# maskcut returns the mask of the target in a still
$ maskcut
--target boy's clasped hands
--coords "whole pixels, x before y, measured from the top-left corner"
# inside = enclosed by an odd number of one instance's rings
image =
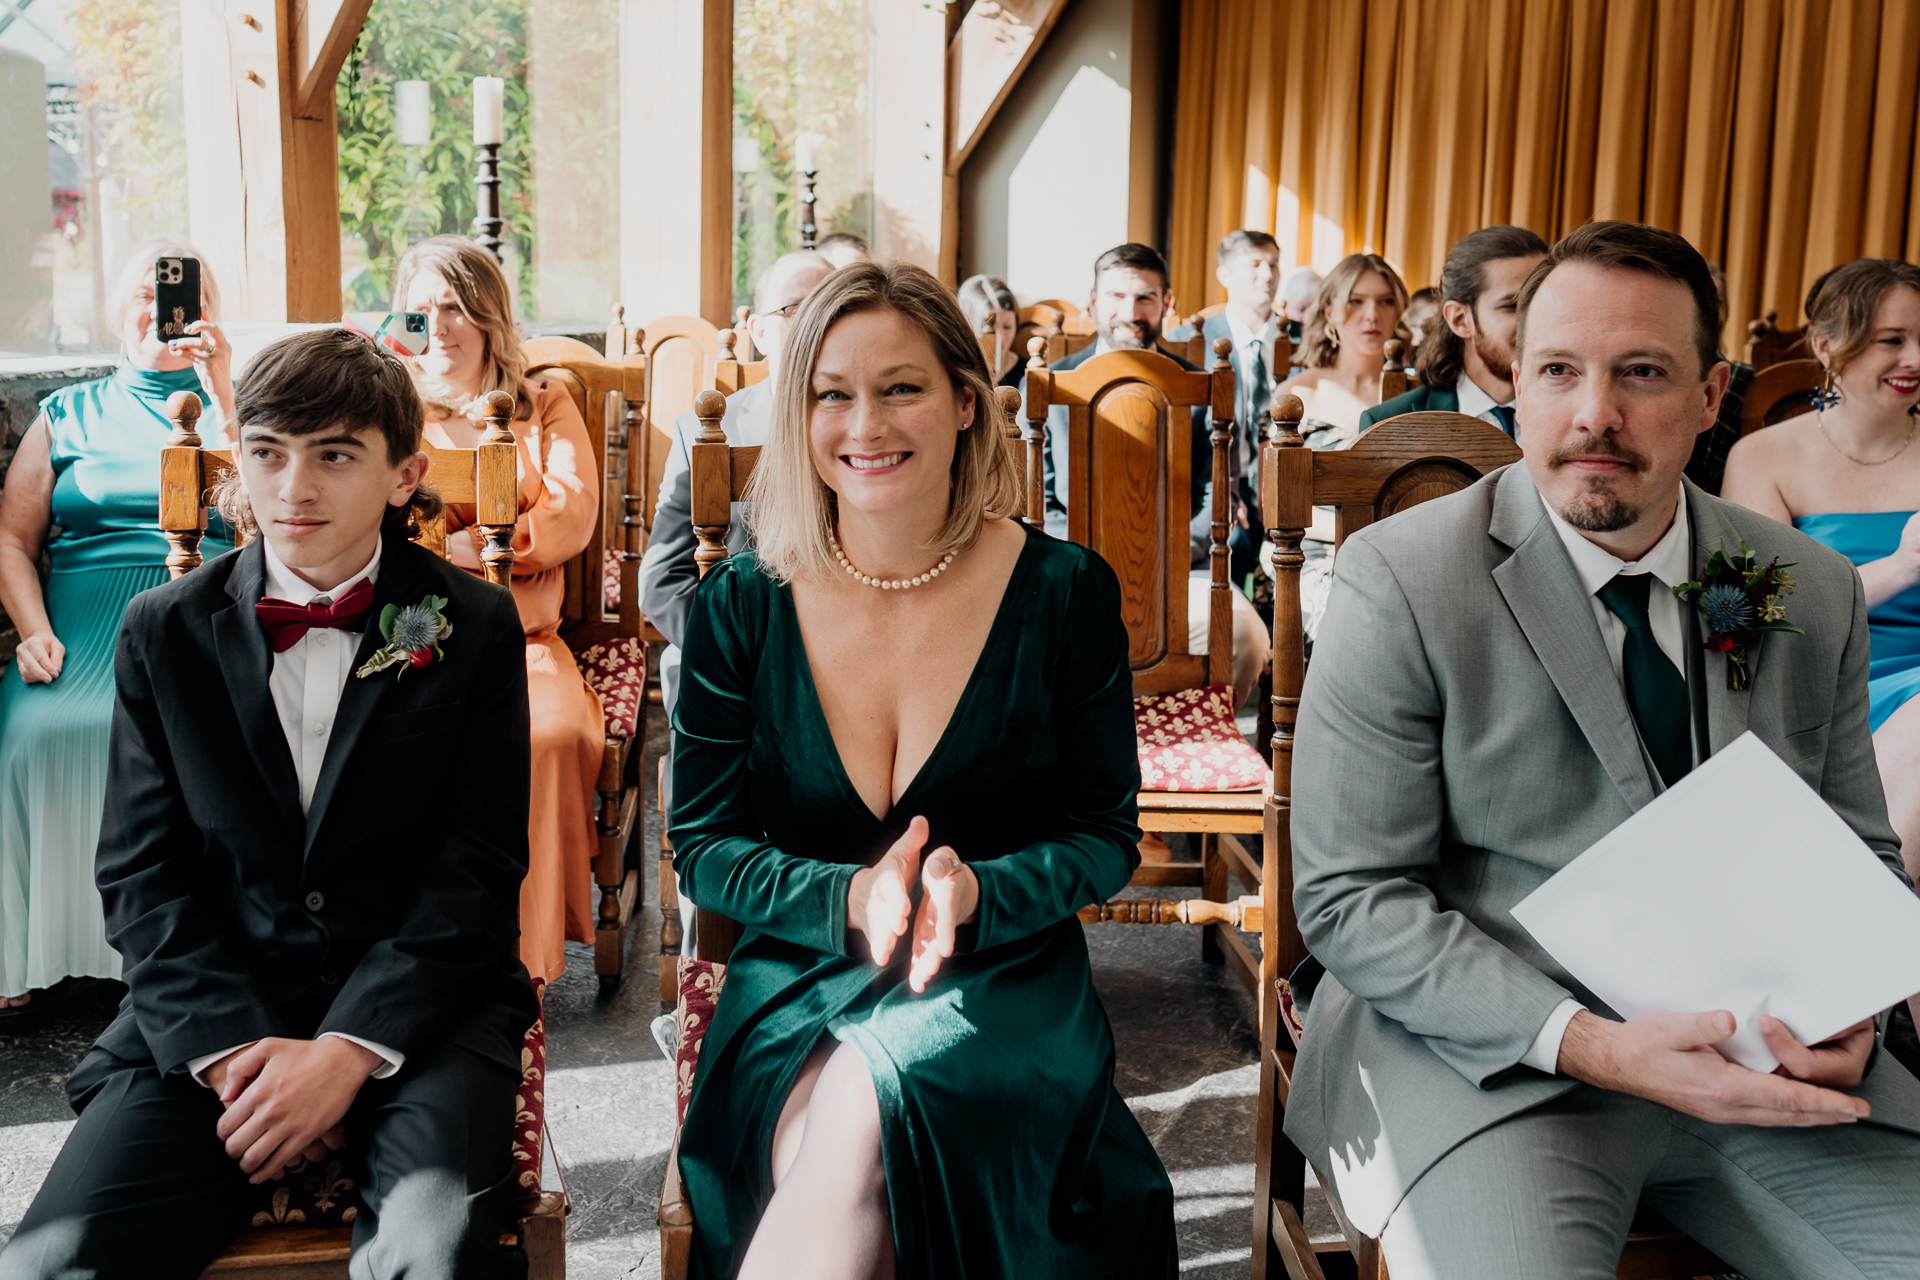
[[[856,872],[849,886],[847,925],[866,936],[875,965],[887,965],[899,939],[912,930],[909,985],[916,993],[924,991],[945,958],[953,955],[956,928],[975,919],[979,904],[979,884],[976,875],[950,846],[941,846],[922,860],[921,852],[931,833],[926,818],[916,815],[905,832],[875,865]],[[917,912],[910,891],[917,877],[923,889]]]
[[[324,1036],[311,1040],[265,1037],[214,1063],[204,1074],[226,1109],[215,1129],[227,1151],[256,1185],[278,1178],[345,1145],[343,1121],[362,1084],[383,1061],[376,1053],[340,1036]]]

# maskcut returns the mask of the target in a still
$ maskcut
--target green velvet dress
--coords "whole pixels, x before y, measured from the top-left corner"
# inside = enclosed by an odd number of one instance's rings
[[[855,1046],[871,1072],[880,1104],[883,1156],[900,1277],[1173,1277],[1177,1272],[1171,1185],[1156,1153],[1113,1085],[1114,1047],[1075,910],[1116,894],[1137,865],[1137,766],[1126,636],[1113,572],[1088,551],[1030,530],[986,642],[943,738],[884,821],[874,817],[845,774],[814,687],[791,595],[745,553],[715,568],[698,588],[688,628],[675,728],[672,836],[683,893],[745,926],[701,1054],[680,1145],[680,1169],[696,1218],[693,1275],[711,1280],[734,1276],[772,1192],[769,1155],[780,1110],[808,1054],[825,1035]],[[905,940],[887,968],[876,968],[845,924],[851,876],[880,857],[916,814],[930,821],[929,849],[950,844],[971,864],[980,884],[979,914],[922,995],[907,987]]]

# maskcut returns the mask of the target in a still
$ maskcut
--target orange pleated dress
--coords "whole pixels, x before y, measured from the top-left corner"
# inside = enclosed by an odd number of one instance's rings
[[[532,379],[523,385],[534,410],[530,419],[511,422],[518,448],[519,514],[512,545],[515,556],[511,586],[525,630],[531,730],[530,865],[521,893],[519,955],[535,981],[553,982],[565,971],[565,940],[591,942],[595,936],[590,863],[598,845],[593,819],[593,789],[605,745],[601,700],[585,682],[570,651],[558,635],[566,562],[582,553],[600,516],[600,484],[584,422],[568,393],[558,384]],[[479,577],[483,570],[474,538],[467,530],[476,514],[471,504],[448,506],[449,559]],[[426,424],[428,441],[438,447],[473,447],[480,435],[479,425],[459,419]]]

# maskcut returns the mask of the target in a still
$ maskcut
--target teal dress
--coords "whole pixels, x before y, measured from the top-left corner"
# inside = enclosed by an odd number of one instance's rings
[[[1870,728],[1875,731],[1906,701],[1920,691],[1920,586],[1900,592],[1869,611],[1870,642],[1869,697]],[[1826,513],[1794,517],[1794,527],[1844,555],[1857,566],[1887,557],[1897,549],[1904,527],[1915,513],[1910,512]]]
[[[53,632],[66,648],[61,673],[52,683],[26,685],[13,662],[0,669],[0,995],[15,996],[75,976],[118,978],[121,960],[108,944],[93,869],[105,789],[109,729],[114,697],[113,652],[124,608],[135,594],[165,581],[167,544],[158,527],[159,450],[172,432],[163,407],[172,392],[201,390],[195,371],[151,372],[124,365],[108,378],[66,387],[43,402],[54,480],[51,516],[57,532],[47,547],[51,570],[44,597]],[[229,542],[211,536],[201,545],[208,558],[230,548]]]
[[[700,584],[689,619],[675,725],[672,837],[682,888],[692,900],[744,925],[701,1053],[679,1149],[680,1170],[695,1216],[694,1277],[734,1276],[772,1191],[769,1159],[776,1122],[803,1062],[824,1036],[854,1045],[874,1078],[882,1119],[882,1148],[899,1276],[906,1278],[1171,1277],[1177,1274],[1171,1185],[1157,1155],[1115,1088],[1112,1031],[1093,985],[1078,909],[1119,892],[1137,863],[1137,765],[1127,644],[1116,577],[1092,552],[1030,530],[986,643],[941,741],[884,820],[876,818],[847,779],[815,690],[790,591],[764,574],[751,551],[721,564]],[[889,967],[876,969],[845,922],[851,876],[880,857],[917,814],[930,820],[929,849],[951,844],[980,881],[980,912],[922,995],[907,987],[905,942]]]

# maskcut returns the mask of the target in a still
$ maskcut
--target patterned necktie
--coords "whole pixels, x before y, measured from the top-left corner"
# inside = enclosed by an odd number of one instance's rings
[[[1596,593],[1628,630],[1622,647],[1622,667],[1629,707],[1647,749],[1667,786],[1672,786],[1692,768],[1686,679],[1660,648],[1651,629],[1648,608],[1653,577],[1649,574],[1618,575]]]
[[[374,596],[374,583],[370,580],[365,580],[331,604],[315,602],[300,604],[276,598],[263,598],[256,606],[256,612],[273,652],[277,654],[284,652],[300,641],[313,628],[333,628],[351,632],[364,630]]]
[[[1497,417],[1500,428],[1511,438],[1517,440],[1517,420],[1515,410],[1510,406],[1493,406],[1491,412]]]
[[[1271,396],[1271,379],[1264,360],[1264,346],[1257,337],[1248,347],[1247,371],[1248,389],[1243,435],[1249,446],[1242,457],[1242,473],[1257,487],[1257,474],[1261,441],[1264,437],[1265,419]]]

